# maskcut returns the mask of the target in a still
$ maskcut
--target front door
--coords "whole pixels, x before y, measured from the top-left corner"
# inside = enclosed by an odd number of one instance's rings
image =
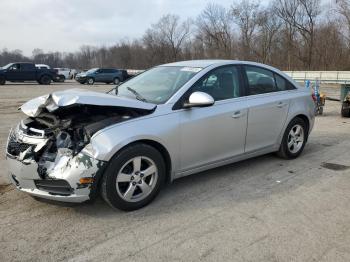
[[[245,97],[241,97],[241,80],[239,67],[235,66],[226,66],[211,71],[198,81],[187,93],[188,96],[195,91],[200,91],[208,93],[214,98],[215,102],[213,106],[201,108],[180,109],[180,152],[181,170],[182,172],[220,161],[225,160],[244,153],[245,138],[246,134],[247,113],[248,111]]]
[[[12,66],[7,69],[6,75],[6,79],[9,81],[18,81],[23,80],[23,77],[21,75],[21,65],[19,64],[13,64]]]

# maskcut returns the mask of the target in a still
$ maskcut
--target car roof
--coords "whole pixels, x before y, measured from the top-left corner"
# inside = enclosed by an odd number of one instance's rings
[[[175,62],[161,65],[162,66],[170,66],[191,67],[198,67],[203,68],[208,67],[214,65],[236,64],[254,65],[267,68],[276,70],[276,68],[274,68],[268,65],[250,61],[233,60],[217,59],[208,59],[206,60],[191,60]]]
[[[208,59],[206,60],[194,60],[182,61],[165,64],[159,66],[167,66],[192,67],[207,68],[205,67],[213,66],[217,65],[217,66],[233,64],[239,64],[255,66],[261,67],[270,70],[279,74],[286,78],[296,86],[298,86],[296,82],[289,76],[283,72],[276,68],[268,65],[250,61],[233,60],[215,59]]]
[[[165,64],[161,66],[172,66],[191,67],[197,67],[204,68],[215,64],[230,63],[237,63],[240,61],[232,60],[223,60],[215,59],[212,59],[208,60],[192,60],[176,62]]]

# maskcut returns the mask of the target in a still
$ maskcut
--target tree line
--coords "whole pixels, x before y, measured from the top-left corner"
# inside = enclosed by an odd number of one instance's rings
[[[31,57],[24,56],[20,50],[0,50],[0,66],[15,61],[30,61],[47,64],[53,67],[65,67],[81,69],[87,69],[95,67],[110,67],[136,69],[145,69],[159,64],[181,60],[200,59],[233,59],[254,61],[272,65],[283,70],[350,70],[350,0],[339,0],[323,5],[321,0],[273,0],[266,4],[251,0],[235,0],[231,6],[224,6],[212,3],[207,5],[197,17],[181,20],[178,15],[168,14],[161,17],[157,23],[151,25],[140,38],[132,40],[122,40],[111,46],[101,47],[84,45],[77,52],[44,52],[40,49],[34,49]]]

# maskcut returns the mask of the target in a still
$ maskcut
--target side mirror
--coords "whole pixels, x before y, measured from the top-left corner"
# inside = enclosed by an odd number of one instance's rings
[[[185,103],[184,104],[184,108],[199,107],[205,107],[212,106],[215,102],[213,98],[213,97],[206,93],[197,91],[197,92],[192,93],[189,98],[189,101]]]

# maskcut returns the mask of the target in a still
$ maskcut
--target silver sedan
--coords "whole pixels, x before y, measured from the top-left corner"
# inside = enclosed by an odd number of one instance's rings
[[[222,60],[199,60],[173,63],[152,68],[118,86],[107,93],[100,93],[87,90],[75,89],[57,92],[33,99],[24,104],[21,109],[27,116],[10,133],[6,150],[10,173],[9,177],[19,190],[36,197],[68,202],[83,202],[94,198],[99,194],[113,207],[125,210],[133,210],[143,207],[152,201],[165,183],[184,176],[271,152],[277,152],[280,157],[291,159],[298,157],[302,152],[314,123],[314,103],[310,91],[298,85],[284,73],[270,66],[249,62]]]

